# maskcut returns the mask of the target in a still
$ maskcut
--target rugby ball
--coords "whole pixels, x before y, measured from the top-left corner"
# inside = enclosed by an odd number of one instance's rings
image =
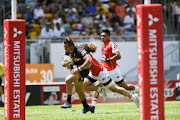
[[[74,63],[70,56],[66,55],[64,55],[63,58],[64,61],[67,62],[71,61],[71,65]]]

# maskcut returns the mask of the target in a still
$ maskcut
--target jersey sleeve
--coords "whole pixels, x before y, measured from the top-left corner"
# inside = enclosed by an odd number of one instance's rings
[[[112,49],[112,53],[116,53],[114,52],[118,51],[118,48],[116,44],[114,43],[111,44]]]

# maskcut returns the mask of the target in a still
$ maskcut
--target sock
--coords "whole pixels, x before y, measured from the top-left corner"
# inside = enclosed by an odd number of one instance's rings
[[[139,91],[139,87],[137,86],[135,86],[135,91],[138,92]]]
[[[98,99],[94,98],[92,100],[92,106],[94,106],[95,107],[97,100]]]
[[[81,101],[83,105],[84,109],[88,108],[89,106],[86,100],[86,99],[82,101]]]
[[[133,101],[136,99],[134,95],[132,95],[130,99]]]
[[[98,87],[97,93],[98,91],[99,93],[102,91],[102,87]]]
[[[68,95],[67,100],[71,105],[71,95]]]

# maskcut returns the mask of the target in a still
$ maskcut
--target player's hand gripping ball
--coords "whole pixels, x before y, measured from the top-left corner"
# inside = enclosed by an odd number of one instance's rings
[[[64,62],[70,62],[71,64],[72,66],[74,62],[73,61],[70,56],[66,55],[64,55],[63,58]]]

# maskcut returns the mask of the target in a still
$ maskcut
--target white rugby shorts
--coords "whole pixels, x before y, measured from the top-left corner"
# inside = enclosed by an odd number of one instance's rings
[[[114,81],[112,81],[106,68],[103,68],[103,71],[100,72],[98,76],[93,76],[91,72],[90,71],[89,76],[93,79],[98,81],[103,84],[108,84],[104,86],[107,88],[111,87],[114,83]]]
[[[111,71],[108,71],[109,74],[111,78],[114,82],[119,82],[123,80],[122,74],[121,74],[119,66],[115,66],[117,67]]]

